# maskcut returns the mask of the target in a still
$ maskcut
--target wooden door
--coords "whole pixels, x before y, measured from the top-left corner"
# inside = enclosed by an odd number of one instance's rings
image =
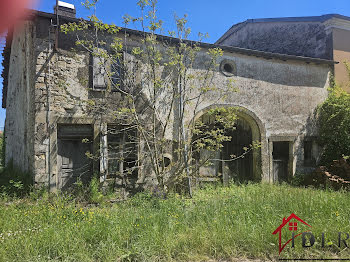
[[[58,187],[63,190],[64,190],[72,186],[79,178],[83,183],[87,183],[90,181],[92,174],[92,161],[86,156],[86,152],[91,152],[91,144],[82,143],[82,141],[77,139],[75,140],[68,140],[58,139],[58,157],[59,179],[59,183]]]
[[[277,182],[278,181],[279,182],[288,181],[288,162],[290,157],[289,152],[290,142],[286,141],[279,141],[277,142],[273,142],[273,153],[272,151],[273,159],[273,180]]]

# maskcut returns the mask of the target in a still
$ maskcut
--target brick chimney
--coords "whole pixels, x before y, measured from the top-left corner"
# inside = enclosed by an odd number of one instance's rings
[[[74,5],[72,4],[67,3],[62,1],[58,1],[58,5],[56,6],[54,6],[54,13],[59,15],[62,16],[73,18],[76,18],[76,10]]]

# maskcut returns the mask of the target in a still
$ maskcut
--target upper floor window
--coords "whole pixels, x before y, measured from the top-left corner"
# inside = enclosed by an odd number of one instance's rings
[[[111,63],[110,67],[110,71],[111,87],[112,91],[116,91],[121,90],[125,91],[123,88],[123,83],[122,79],[123,75],[123,66],[122,62],[120,58],[116,59],[114,59]]]
[[[93,84],[93,90],[105,90],[107,87],[107,83],[108,77],[106,72],[107,68],[107,63],[105,58],[97,56],[92,56],[92,60]]]
[[[106,90],[109,85],[111,86],[111,91],[123,90],[122,79],[123,72],[122,68],[123,64],[122,65],[121,59],[109,59],[102,57],[96,56],[92,56],[92,68],[93,90],[102,91]]]
[[[235,62],[233,60],[223,59],[225,60],[221,61],[220,66],[219,68],[222,73],[223,74],[228,77],[231,77],[237,75],[237,70]]]

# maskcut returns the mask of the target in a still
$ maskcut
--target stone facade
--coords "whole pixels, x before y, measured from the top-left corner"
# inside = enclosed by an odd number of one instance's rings
[[[50,29],[52,14],[37,13],[35,19],[29,22],[21,29],[14,32],[10,55],[6,103],[6,162],[11,160],[22,169],[32,171],[36,184],[49,184],[51,189],[61,188],[60,166],[64,165],[65,158],[57,156],[70,152],[60,153],[60,147],[75,134],[69,131],[60,131],[60,127],[76,125],[83,129],[89,126],[92,130],[90,136],[92,143],[91,150],[98,152],[101,140],[101,134],[108,124],[108,116],[103,124],[90,114],[86,104],[82,102],[93,96],[89,88],[91,73],[89,55],[81,51],[75,52],[70,51],[75,41],[68,36],[60,35],[59,47],[56,51],[52,48],[56,37]],[[224,55],[218,63],[227,61],[236,68],[234,74],[226,74],[218,68],[214,76],[214,84],[224,89],[229,79],[233,80],[239,91],[235,93],[230,93],[224,98],[216,102],[215,94],[208,95],[200,105],[197,115],[188,115],[188,121],[201,116],[212,106],[237,106],[239,117],[250,126],[253,140],[261,140],[262,148],[252,156],[253,173],[263,181],[272,182],[278,181],[274,169],[274,155],[279,149],[286,147],[288,162],[288,176],[305,171],[304,158],[304,140],[317,136],[314,114],[316,108],[327,96],[330,73],[334,67],[331,60],[302,58],[294,56],[284,56],[244,49],[223,47]],[[154,184],[154,179],[141,172],[136,179],[138,184]],[[91,169],[101,171],[104,167],[105,163],[94,161]],[[205,57],[207,49],[216,45],[202,44],[201,56]],[[137,32],[129,31],[133,43],[138,41]],[[201,70],[200,61],[197,70]],[[59,132],[67,132],[64,136]],[[75,148],[82,147],[80,143]],[[117,100],[119,95],[115,94]]]

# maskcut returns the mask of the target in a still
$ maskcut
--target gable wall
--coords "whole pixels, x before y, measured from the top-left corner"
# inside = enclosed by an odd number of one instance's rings
[[[228,35],[226,39],[219,40],[218,44],[245,48],[271,52],[285,54],[318,58],[329,59],[333,59],[332,48],[332,37],[331,32],[326,32],[325,27],[322,23],[318,22],[252,22],[248,22],[242,25],[237,25],[238,30],[232,30],[232,34]]]

